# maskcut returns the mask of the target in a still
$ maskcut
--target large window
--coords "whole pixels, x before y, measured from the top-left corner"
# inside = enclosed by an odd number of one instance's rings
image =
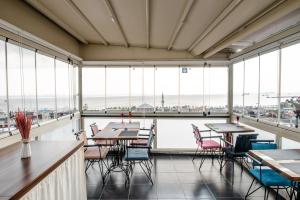
[[[177,112],[178,110],[179,96],[179,72],[180,68],[176,67],[156,67],[155,72],[155,93],[156,111],[161,112]]]
[[[22,75],[21,64],[22,57],[21,59],[22,52],[21,54],[22,49],[19,47],[13,44],[9,43],[7,43],[7,61],[8,69],[7,67],[8,90],[9,106],[10,126],[10,130],[12,130],[16,129],[15,120],[14,122],[15,113],[18,111],[23,111],[24,109],[24,102],[22,96]]]
[[[55,75],[54,62],[54,58],[40,54],[37,54],[37,84],[38,106],[38,111],[39,121],[43,121],[55,118],[56,111],[55,94]]]
[[[258,116],[259,118],[275,122],[277,121],[278,107],[278,98],[276,98],[278,95],[278,55],[278,50],[260,56],[260,103],[259,114]]]
[[[23,58],[23,67],[22,71],[23,75],[23,82],[24,98],[24,102],[25,110],[27,114],[32,116],[33,118],[33,122],[35,125],[38,121],[36,106],[37,105],[36,98],[36,78],[35,73],[36,75],[35,66],[35,53],[34,51],[23,48],[22,50]]]
[[[300,58],[299,54],[300,50],[300,43],[282,49],[282,53],[281,78],[281,101],[280,105],[281,107],[280,122],[287,125],[292,127],[295,126],[296,118],[294,111],[298,109],[300,113],[300,97],[299,99],[300,93],[299,81],[300,67]]]
[[[69,100],[69,92],[70,94],[69,87],[69,71],[68,64],[62,61],[56,59],[55,61],[56,63],[56,69],[55,67],[56,75],[56,88],[57,108],[57,116],[60,117],[69,114],[70,109]]]
[[[207,113],[227,113],[228,111],[227,105],[228,99],[228,69],[224,67],[209,67],[204,69],[204,106]]]
[[[6,72],[5,53],[5,45],[4,41],[0,40],[0,134],[8,131],[8,120],[7,107],[6,88]]]
[[[109,67],[107,68],[106,69],[106,99],[107,111],[110,112],[119,111],[126,112],[124,111],[129,111],[129,82],[130,78],[129,77],[129,72],[130,72],[128,67]]]
[[[244,85],[244,63],[243,61],[241,62],[235,63],[233,66],[233,112],[240,114],[244,113],[243,112],[243,103]]]
[[[105,67],[97,68],[90,67],[86,67],[82,69],[82,92],[83,110],[95,110],[104,112],[105,110]]]
[[[258,93],[259,87],[258,89],[259,79],[259,61],[258,57],[254,57],[245,61],[245,69],[244,75],[245,73],[244,80],[244,115],[256,118],[257,117],[258,103]]]
[[[166,112],[180,112],[185,113],[196,112],[200,112],[204,111],[214,113],[227,113],[228,87],[228,69],[225,67],[209,67],[205,68],[201,67],[157,66],[124,66],[122,67],[108,66],[106,68],[98,67],[85,67],[82,69],[83,105],[83,110],[95,111],[120,112],[125,112],[129,111],[141,113]]]
[[[181,67],[180,70],[180,103],[181,109],[180,107],[181,112],[202,112],[203,110],[203,84],[204,86],[203,79],[203,70],[204,68],[195,67],[189,68],[185,67]]]

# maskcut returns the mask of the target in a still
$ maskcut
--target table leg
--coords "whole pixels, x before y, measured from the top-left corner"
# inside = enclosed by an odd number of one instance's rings
[[[232,133],[223,133],[225,141],[226,141],[232,144],[233,140]],[[226,147],[230,146],[226,143],[225,146]]]

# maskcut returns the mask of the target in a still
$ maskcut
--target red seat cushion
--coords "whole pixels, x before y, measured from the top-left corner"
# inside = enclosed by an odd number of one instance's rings
[[[203,140],[201,148],[202,147],[204,149],[213,149],[220,148],[220,144],[217,142],[213,140]]]

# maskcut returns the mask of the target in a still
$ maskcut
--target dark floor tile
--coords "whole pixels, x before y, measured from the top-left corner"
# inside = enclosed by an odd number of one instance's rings
[[[108,185],[121,184],[125,184],[126,178],[126,176],[124,172],[111,172],[109,176],[106,179],[106,184]]]
[[[158,199],[161,198],[176,199],[185,198],[184,192],[180,184],[172,183],[165,184],[161,183],[158,183],[157,186],[157,195]]]
[[[116,184],[114,185],[107,185],[105,186],[101,195],[101,199],[128,199],[129,193],[129,189],[128,185],[126,188],[124,184]]]
[[[139,184],[146,185],[144,184],[148,185],[152,185],[151,181],[148,178],[144,173],[134,173],[130,178],[130,184],[133,185],[138,185],[136,184],[141,185]],[[152,174],[152,180],[155,185],[156,182],[155,175]]]
[[[168,183],[175,183],[179,184],[179,180],[176,173],[156,173],[155,176],[155,181],[157,184]]]
[[[130,186],[129,199],[156,199],[157,197],[157,192],[156,185],[132,185]]]
[[[207,185],[209,189],[215,197],[220,197],[218,198],[225,197],[241,197],[241,196],[238,190],[237,190],[229,184],[224,183],[220,182],[214,182],[212,183],[207,183]]]
[[[174,164],[174,165],[176,172],[196,172],[198,169],[191,163],[189,164]]]
[[[182,187],[184,191],[185,197],[188,198],[192,198],[196,199],[203,198],[213,199],[214,198],[210,191],[204,183],[200,183],[198,184],[183,184]]]
[[[180,182],[180,183],[185,184],[189,183],[191,184],[202,183],[206,180],[204,178],[200,176],[198,172],[191,173],[189,172],[187,173],[177,173],[177,176]]]
[[[100,185],[95,185],[87,184],[87,196],[88,198],[92,198],[99,199],[101,195],[103,187],[102,188],[102,184]]]

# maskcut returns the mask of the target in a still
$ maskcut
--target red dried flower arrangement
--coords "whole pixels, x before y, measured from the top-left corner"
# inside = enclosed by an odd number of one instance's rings
[[[23,140],[25,140],[29,139],[30,132],[32,123],[32,116],[25,116],[27,115],[23,112],[17,112],[16,115],[15,122],[16,120],[16,125],[19,130]]]

